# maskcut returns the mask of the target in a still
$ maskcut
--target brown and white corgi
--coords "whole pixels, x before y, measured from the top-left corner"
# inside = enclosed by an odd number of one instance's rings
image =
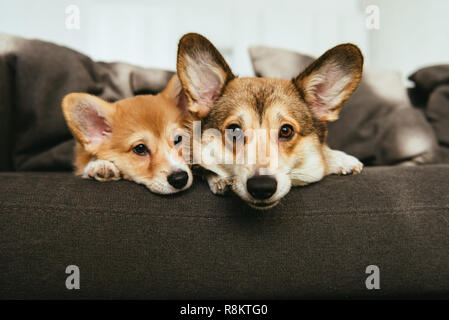
[[[265,209],[275,206],[289,191],[292,186],[300,186],[321,180],[325,175],[359,173],[364,165],[355,158],[340,151],[332,150],[326,144],[326,123],[337,120],[342,105],[357,87],[362,76],[363,57],[359,49],[353,44],[343,44],[330,49],[292,80],[256,78],[239,78],[235,76],[218,50],[205,38],[198,34],[191,33],[183,36],[179,42],[177,62],[177,72],[188,100],[189,110],[201,120],[202,137],[200,142],[201,154],[200,165],[211,172],[207,180],[213,193],[220,194],[230,188],[241,198],[254,208]],[[260,148],[256,133],[261,131],[268,137]],[[223,150],[230,152],[232,162],[223,161]],[[264,161],[260,160],[259,154],[268,151],[269,156]],[[237,141],[242,142],[241,148],[237,148]],[[257,160],[247,161],[256,155]],[[206,132],[212,130],[212,135]]]
[[[64,97],[62,104],[63,114],[70,129],[77,142],[76,147],[75,174],[80,175],[84,178],[93,178],[100,181],[116,180],[123,178],[144,185],[154,193],[163,194],[169,194],[184,190],[191,186],[193,178],[190,168],[182,156],[183,134],[190,125],[191,118],[186,106],[186,102],[179,80],[175,74],[164,91],[157,95],[142,95],[129,98],[110,103],[90,94],[82,93],[72,93]]]

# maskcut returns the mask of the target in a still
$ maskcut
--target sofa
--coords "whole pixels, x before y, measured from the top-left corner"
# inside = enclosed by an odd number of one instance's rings
[[[60,102],[65,94],[76,91],[92,93],[110,101],[133,95],[159,92],[173,73],[165,70],[139,68],[128,64],[95,62],[81,53],[46,42],[0,34],[0,299],[310,299],[449,298],[449,164],[447,153],[449,129],[443,125],[449,108],[446,100],[447,66],[421,70],[412,76],[416,84],[415,91],[388,85],[401,93],[388,95],[380,102],[374,98],[368,82],[364,91],[346,104],[349,111],[366,98],[370,108],[347,113],[330,128],[330,144],[357,156],[367,165],[361,174],[350,176],[329,176],[312,185],[295,188],[272,210],[254,211],[233,194],[214,196],[198,174],[191,189],[179,194],[164,196],[152,194],[143,186],[127,181],[104,182],[82,179],[71,174],[74,143],[62,117]],[[250,52],[257,76],[270,76],[270,62],[262,63],[277,53],[291,57],[274,61],[298,61],[298,69],[302,68],[298,53],[260,47]],[[76,265],[80,272],[80,290],[68,290],[66,267]],[[380,286],[373,289],[366,284],[373,265],[378,267]],[[411,144],[404,128],[420,133],[419,143]],[[277,66],[278,77],[289,77]],[[358,127],[348,120],[352,117],[358,118]]]

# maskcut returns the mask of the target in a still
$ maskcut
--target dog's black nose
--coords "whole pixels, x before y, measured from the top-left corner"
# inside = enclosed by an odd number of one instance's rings
[[[267,175],[261,175],[259,176],[255,176],[247,180],[247,189],[250,194],[256,199],[260,200],[264,200],[269,198],[276,192],[277,188],[277,182],[275,178],[271,176]]]
[[[188,173],[184,171],[178,171],[171,174],[167,177],[167,179],[170,185],[171,185],[177,189],[181,189],[187,184],[188,180]]]

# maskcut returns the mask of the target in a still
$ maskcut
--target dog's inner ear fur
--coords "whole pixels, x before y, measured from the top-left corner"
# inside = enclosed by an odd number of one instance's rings
[[[294,81],[295,84],[306,102],[314,117],[322,121],[328,122],[337,120],[343,103],[349,98],[352,93],[357,87],[361,79],[363,63],[363,57],[359,49],[355,46],[351,44],[344,44],[333,48],[328,51],[306,68]]]
[[[222,56],[209,40],[198,34],[191,33],[182,37],[179,44],[178,52],[177,71],[189,102],[189,110],[202,118],[206,116],[213,107],[215,102],[221,93],[228,81],[235,77]]]
[[[109,137],[112,132],[112,128],[110,119],[113,106],[109,103],[89,94],[79,94],[75,93],[65,97],[63,103],[63,107],[67,122],[71,130],[79,142],[85,147],[88,152],[96,152],[97,148]]]

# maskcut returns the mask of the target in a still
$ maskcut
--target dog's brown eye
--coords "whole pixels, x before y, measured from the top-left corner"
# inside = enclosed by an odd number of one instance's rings
[[[280,129],[279,133],[279,137],[285,139],[289,139],[293,136],[294,132],[294,130],[292,126],[288,124],[284,124]]]
[[[148,154],[149,152],[148,148],[143,144],[139,144],[132,149],[134,153],[135,153],[140,156],[143,156]]]
[[[182,138],[184,138],[180,135],[177,135],[174,140],[174,144],[177,145],[182,142]]]
[[[237,140],[241,138],[243,134],[243,131],[241,127],[237,124],[232,124],[226,127],[226,133],[228,137],[228,138]]]

